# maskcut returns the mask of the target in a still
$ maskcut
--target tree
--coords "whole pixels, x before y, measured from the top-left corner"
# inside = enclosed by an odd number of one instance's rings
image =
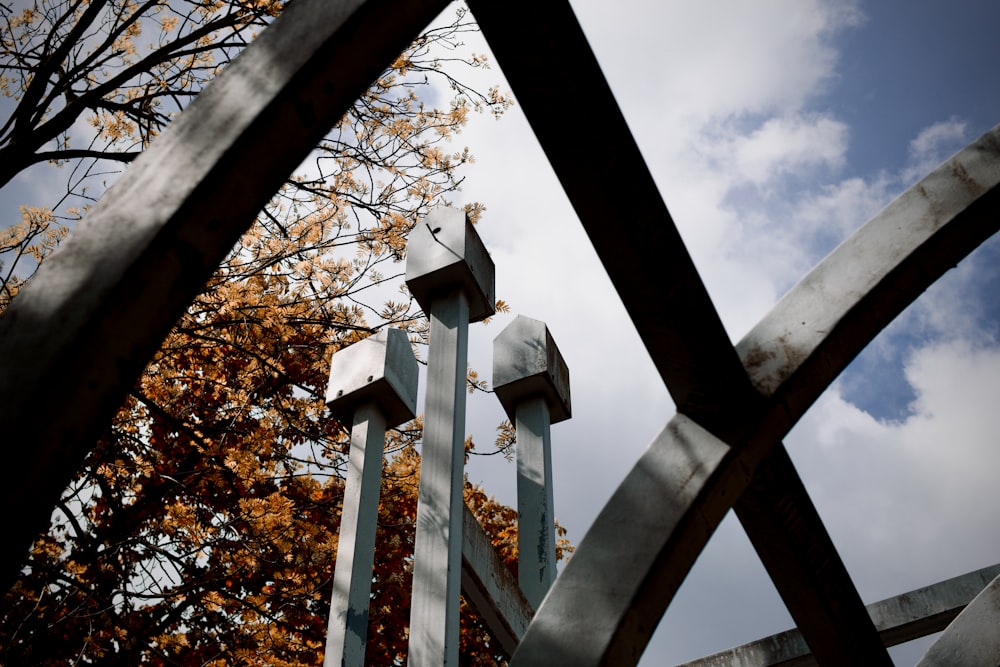
[[[495,89],[481,95],[442,68],[445,59],[481,68],[482,57],[457,55],[458,39],[473,27],[461,11],[452,24],[430,29],[396,60],[318,147],[310,164],[280,190],[171,332],[57,506],[49,531],[37,539],[19,580],[0,602],[0,659],[5,664],[318,664],[336,548],[347,441],[345,426],[326,417],[323,402],[329,355],[385,325],[405,328],[417,345],[426,342],[427,326],[406,292],[389,295],[412,223],[460,186],[458,169],[471,159],[468,151],[446,153],[445,142],[477,107],[501,114],[510,101]],[[17,102],[0,135],[1,182],[30,165],[53,159],[70,173],[57,206],[22,208],[22,221],[0,234],[0,258],[4,259],[1,310],[79,216],[111,164],[129,161],[282,6],[273,2],[151,2],[69,0],[41,2],[19,12],[0,6],[3,91]],[[419,457],[420,421],[392,431],[387,443],[368,655],[373,665],[403,662]],[[515,558],[514,512],[469,485],[466,495],[506,559]],[[493,664],[499,655],[472,614],[463,619],[465,660]],[[454,94],[444,110],[424,104],[432,77],[444,77]],[[510,446],[510,431],[501,429],[500,447]],[[477,219],[484,209],[472,204],[468,212]]]

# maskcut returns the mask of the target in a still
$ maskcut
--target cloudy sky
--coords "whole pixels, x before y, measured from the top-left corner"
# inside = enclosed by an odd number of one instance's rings
[[[712,3],[574,0],[574,8],[733,341],[740,339],[807,270],[893,198],[943,160],[1000,121],[1000,4],[984,0],[849,3],[814,0]],[[787,438],[787,446],[865,601],[871,602],[1000,561],[999,488],[994,479],[1000,464],[1000,243],[994,238],[928,292],[863,353]],[[553,427],[556,514],[577,543],[614,489],[675,409],[520,111],[516,107],[501,122],[479,117],[459,139],[477,155],[459,202],[481,200],[489,209],[480,230],[497,266],[497,292],[518,312],[547,322],[570,367],[575,419]],[[786,629],[793,624],[738,523],[730,516],[712,540],[664,618],[641,664],[648,666],[679,663]],[[495,457],[479,457],[468,465],[469,476],[509,503],[515,500],[514,467]],[[469,429],[482,444],[489,443],[502,412],[487,396],[474,396],[469,403]],[[511,318],[502,317],[471,330],[472,364],[488,370],[492,339]],[[600,118],[593,118],[593,131],[579,138],[594,144],[594,169],[602,170]],[[914,664],[927,641],[893,650],[899,664]]]
[[[571,1],[733,341],[740,339],[808,269],[895,196],[1000,119],[1000,4],[992,0],[931,1],[721,0],[710,3],[637,0]],[[788,448],[866,603],[999,562],[1000,452],[1000,239],[994,238],[947,275],[870,346],[786,439]],[[556,513],[576,544],[627,471],[675,411],[670,399],[518,107],[500,121],[478,116],[458,140],[478,157],[456,202],[481,201],[489,208],[479,230],[497,265],[497,292],[514,310],[470,331],[471,364],[489,377],[492,340],[517,312],[546,321],[571,370],[574,419],[552,428]],[[689,660],[787,629],[793,624],[738,523],[730,516],[719,529],[665,616],[641,664],[651,667]],[[497,456],[473,458],[467,469],[470,479],[512,505],[516,499],[514,466]],[[503,412],[490,395],[470,396],[468,429],[487,451]],[[586,119],[586,100],[576,103],[582,141],[593,143],[594,170],[602,170],[600,118]],[[0,198],[5,211],[47,186],[29,173]],[[900,664],[913,664],[927,644],[894,650]],[[482,82],[493,83],[503,75],[496,67]],[[607,173],[609,189],[620,174]]]

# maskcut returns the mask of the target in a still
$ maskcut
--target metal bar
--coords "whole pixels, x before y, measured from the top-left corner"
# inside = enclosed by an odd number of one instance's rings
[[[1000,565],[995,565],[870,604],[866,608],[886,647],[893,646],[941,631],[1000,573]],[[812,666],[817,664],[800,632],[793,629],[686,663],[678,667],[729,667],[736,664],[745,667],[787,667]]]
[[[510,3],[468,2],[591,240],[678,409],[727,442],[740,443],[739,427],[748,421],[741,416],[759,404],[759,397],[747,381],[747,377],[599,66],[568,2],[529,3],[533,20],[525,24]],[[864,611],[863,604],[817,514],[806,511],[797,515],[798,523],[783,523],[793,499],[770,491],[771,507],[758,503],[755,521],[749,523],[748,534],[762,556],[785,557],[769,540],[754,533],[767,523],[797,532],[786,544],[825,546],[821,554],[796,554],[797,561],[823,563],[826,571],[843,573],[833,585],[817,589],[803,585],[816,579],[814,572],[801,569],[771,569],[772,578],[784,599],[803,601],[790,607],[795,619],[831,664],[890,662]],[[602,119],[602,170],[594,170],[590,147],[578,138],[585,132],[565,113],[566,99],[584,99],[593,115]],[[838,627],[851,627],[858,641],[839,644],[826,639],[830,620]],[[601,180],[608,169],[627,176],[621,180],[624,190],[606,188]],[[635,266],[657,266],[656,280]],[[614,233],[608,234],[607,223],[611,219],[616,221]],[[521,48],[521,40],[533,44],[530,50]],[[518,42],[505,37],[517,32]]]
[[[873,338],[934,282],[1000,228],[1000,125],[991,129],[903,193],[819,263],[735,346],[755,388],[770,400],[784,402],[795,419],[807,409],[851,361]]]
[[[529,0],[469,0],[469,5],[534,132],[561,183],[679,411],[689,415],[717,435],[725,438],[734,406],[746,406],[754,394],[715,309],[568,1],[554,0],[540,3]],[[585,139],[595,118],[599,118],[602,138],[599,170],[595,168],[593,148]],[[586,100],[587,114],[570,113],[569,108],[578,100]],[[614,189],[606,186],[609,172],[616,175]],[[636,267],[655,267],[655,279],[646,271]]]
[[[778,443],[757,469],[753,481],[733,507],[786,606],[807,642],[810,650],[823,664],[838,665],[849,664],[882,665],[890,667],[893,663],[865,609],[863,602],[839,554],[783,445]]]
[[[490,540],[468,506],[464,506],[463,516],[462,563],[462,592],[465,597],[476,609],[480,617],[489,628],[493,637],[508,656],[512,655],[530,623],[535,610],[525,597],[517,581],[499,557]]]
[[[996,564],[891,598],[868,605],[869,612],[887,646],[893,646],[938,632],[946,628],[955,618],[988,584],[1000,574],[1000,564]]]
[[[544,396],[539,394],[521,401],[516,408],[518,532],[518,581],[528,601],[537,608],[555,579],[555,545],[550,426],[549,410]]]
[[[461,538],[463,470],[464,460],[467,354],[469,311],[468,301],[463,291],[456,290],[431,300],[426,400],[414,556],[414,572],[408,662],[413,667],[458,666],[459,602],[462,543]]]
[[[726,511],[744,491],[757,466],[858,351],[921,292],[1000,227],[1000,128],[994,128],[901,196],[816,267],[738,346],[744,364],[767,401],[749,414],[733,412],[734,428],[743,431],[737,455],[705,431],[698,432],[679,413],[636,464],[607,504],[552,587],[513,658],[512,665],[634,665],[680,583]],[[620,567],[626,557],[630,567]]]
[[[368,621],[386,423],[385,417],[374,402],[368,402],[357,408],[354,418],[340,527],[324,663],[324,667],[363,667]]]
[[[677,414],[661,432],[619,486],[564,567],[542,603],[510,664],[557,667],[636,664],[658,621],[719,522],[728,511],[732,501],[748,484],[752,473],[730,447],[686,416]]]
[[[4,426],[2,453],[6,466],[19,472],[0,487],[0,506],[20,508],[7,524],[0,559],[0,590],[6,590],[16,576],[34,537],[47,527],[51,509],[167,332],[277,188],[366,87],[447,4],[446,0],[298,0],[287,8],[143,153],[45,263],[0,319],[0,421]],[[60,418],[52,419],[53,392],[59,395]]]
[[[996,576],[948,626],[916,667],[948,667],[959,665],[966,667],[994,667],[1000,663],[1000,576]]]

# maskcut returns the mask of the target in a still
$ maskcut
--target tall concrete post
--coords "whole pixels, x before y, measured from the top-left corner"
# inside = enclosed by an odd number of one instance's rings
[[[430,341],[415,550],[408,664],[412,667],[458,667],[459,605],[462,539],[463,481],[468,324],[494,314],[494,265],[464,211],[439,207],[413,228],[408,241],[406,279],[409,290],[430,318]]]
[[[385,433],[387,426],[394,426],[412,419],[415,413],[418,377],[418,366],[406,334],[398,329],[384,329],[374,335],[333,354],[326,401],[334,417],[353,423],[327,637],[324,667],[363,667],[369,608]]]
[[[537,609],[555,578],[555,539],[551,460],[550,425],[571,417],[569,371],[544,322],[519,316],[494,339],[493,374],[493,389],[516,428],[518,516],[518,580],[527,600]]]

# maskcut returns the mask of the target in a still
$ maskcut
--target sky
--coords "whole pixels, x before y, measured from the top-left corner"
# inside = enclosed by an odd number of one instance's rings
[[[572,0],[574,9],[733,341],[737,341],[818,261],[898,194],[1000,120],[1000,5],[985,0],[950,2],[825,2],[821,0],[711,3]],[[936,284],[865,350],[786,438],[786,445],[866,604],[1000,561],[1000,486],[993,480],[1000,463],[1000,298],[1000,240],[993,238]],[[488,209],[479,230],[497,266],[497,294],[511,305],[512,313],[470,331],[471,365],[489,370],[492,340],[517,313],[546,321],[570,368],[574,419],[552,427],[555,513],[576,544],[631,466],[674,412],[673,404],[518,107],[499,120],[477,117],[458,139],[477,156],[456,203],[481,200]],[[730,514],[704,551],[658,628],[641,665],[676,664],[788,629],[794,625],[737,521]],[[469,478],[508,503],[515,502],[515,468],[498,457],[474,457],[466,468]],[[502,412],[489,395],[470,397],[468,429],[486,450]],[[600,119],[574,118],[594,147],[594,169],[600,169]],[[915,664],[931,641],[923,640],[891,651],[898,664]],[[573,107],[586,115],[585,100]]]
[[[992,0],[911,1],[721,0],[711,3],[635,0],[570,0],[731,338],[735,343],[819,260],[893,198],[943,160],[1000,121],[1000,4]],[[785,439],[787,447],[865,602],[872,602],[1000,561],[1000,486],[994,480],[1000,460],[1000,239],[993,238],[941,280],[870,345]],[[668,395],[518,106],[500,120],[478,115],[455,141],[477,156],[454,203],[483,202],[488,209],[478,229],[497,267],[496,292],[513,311],[470,329],[470,364],[489,379],[493,339],[517,313],[546,321],[570,369],[574,418],[552,427],[556,516],[577,544],[614,489],[675,411]],[[654,635],[641,664],[646,667],[684,662],[794,626],[738,523],[729,515],[701,556]],[[471,458],[467,477],[510,505],[516,502],[515,467],[498,455]],[[469,396],[467,429],[487,452],[504,413],[492,395]],[[30,171],[0,195],[5,215],[13,204],[43,198],[49,184]],[[583,141],[594,143],[594,169],[602,170],[600,118],[587,118],[585,99],[573,104]],[[892,651],[899,664],[913,664],[928,646],[926,641]],[[481,81],[505,86],[496,66]],[[470,49],[488,53],[487,45],[468,39]],[[609,188],[619,175],[607,173]]]

